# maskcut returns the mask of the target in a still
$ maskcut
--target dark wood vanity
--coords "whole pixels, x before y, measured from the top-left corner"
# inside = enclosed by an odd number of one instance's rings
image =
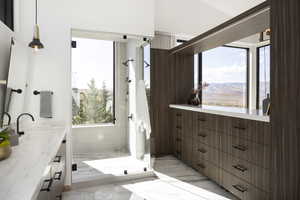
[[[271,135],[270,126],[268,122],[257,121],[230,117],[184,110],[174,108],[170,108],[172,125],[171,144],[173,155],[185,163],[211,179],[238,197],[242,199],[264,200],[268,198],[270,190],[270,149]]]

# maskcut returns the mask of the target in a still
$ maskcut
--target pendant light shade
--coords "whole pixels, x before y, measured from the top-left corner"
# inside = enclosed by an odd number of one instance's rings
[[[35,22],[34,31],[33,40],[29,43],[29,47],[30,47],[36,50],[43,49],[44,47],[44,46],[40,40],[39,27],[37,21],[38,23],[37,18],[37,13],[38,7],[37,0],[36,1],[35,17]]]

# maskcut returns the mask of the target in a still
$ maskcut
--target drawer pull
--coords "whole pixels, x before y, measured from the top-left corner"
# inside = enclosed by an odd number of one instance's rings
[[[243,193],[247,191],[247,188],[246,188],[241,185],[232,185],[235,189]]]
[[[43,187],[46,183],[47,185],[48,186],[44,188],[42,187],[40,191],[45,191],[49,192],[51,190],[52,182],[53,184],[53,179],[52,178],[50,179],[44,180]]]
[[[183,128],[180,126],[176,126],[176,130],[177,129],[181,130]]]
[[[247,168],[243,166],[238,164],[239,165],[233,165],[233,169],[234,168],[238,170],[243,172],[247,171]]]
[[[205,134],[200,134],[202,133],[198,134],[198,136],[204,138],[208,136]]]
[[[181,139],[180,138],[176,138],[177,143],[178,142],[181,142]]]
[[[62,200],[62,195],[58,195],[54,198],[57,200]]]
[[[242,130],[246,130],[246,128],[244,127],[234,126],[234,129]]]
[[[177,117],[181,117],[183,115],[179,113],[176,114]]]
[[[54,180],[61,180],[62,175],[62,171],[58,172],[55,172],[54,176]]]
[[[204,153],[208,152],[204,149],[198,149],[199,152],[204,154]]]
[[[247,147],[240,145],[233,145],[233,149],[234,148],[240,151],[246,151],[247,149]]]
[[[53,161],[53,162],[60,163],[61,161],[62,156],[56,156],[54,160]]]
[[[206,119],[202,118],[198,118],[198,121],[205,122],[206,122]]]
[[[199,163],[198,165],[197,163],[197,166],[203,169],[207,168],[205,166],[205,165]]]

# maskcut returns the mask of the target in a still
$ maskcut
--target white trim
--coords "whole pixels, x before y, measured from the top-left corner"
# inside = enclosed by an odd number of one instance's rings
[[[92,128],[107,127],[113,127],[117,125],[113,123],[105,123],[103,124],[94,124],[78,125],[72,125],[72,129],[88,128]]]

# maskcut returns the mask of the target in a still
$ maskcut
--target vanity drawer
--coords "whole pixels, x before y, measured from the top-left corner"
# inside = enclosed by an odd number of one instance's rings
[[[257,121],[256,124],[256,132],[253,133],[252,137],[253,141],[259,143],[259,144],[270,145],[271,143],[271,128],[270,123],[265,122],[261,122]]]
[[[182,158],[183,162],[184,162],[189,165],[191,166],[192,164],[193,148],[193,140],[188,138],[186,138],[182,140]]]
[[[254,185],[264,191],[269,192],[270,190],[270,171],[262,168],[244,160],[237,158],[225,153],[221,153],[220,156],[220,165],[222,169],[224,169],[232,174],[233,174],[243,180]]]
[[[198,141],[199,142],[206,144],[215,148],[219,148],[220,144],[219,145],[220,138],[219,134],[215,131],[207,130],[198,130],[194,136],[194,139]]]
[[[199,142],[196,142],[193,146],[193,155],[198,159],[205,160],[210,162],[217,166],[219,166],[219,152],[218,150],[207,145]]]
[[[264,192],[260,190],[243,180],[229,173],[224,170],[220,170],[221,181],[224,188],[225,188],[239,198],[243,200],[268,200],[269,198],[269,196],[267,192]]]
[[[236,137],[243,138],[249,140],[253,139],[252,138],[253,133],[257,132],[256,131],[256,125],[255,121],[248,120],[235,118],[232,118],[231,131],[230,130],[231,135]]]
[[[216,130],[216,117],[214,115],[203,113],[195,113],[193,117],[194,128],[197,130]]]
[[[267,169],[270,167],[270,147],[265,145],[258,144],[241,138],[223,134],[221,137],[220,142],[221,150],[234,156],[235,157],[243,159],[250,162]]]
[[[216,166],[212,163],[206,160],[205,160],[198,158],[193,167],[203,175],[207,176],[208,177],[212,180],[220,184],[220,171],[219,167]]]

